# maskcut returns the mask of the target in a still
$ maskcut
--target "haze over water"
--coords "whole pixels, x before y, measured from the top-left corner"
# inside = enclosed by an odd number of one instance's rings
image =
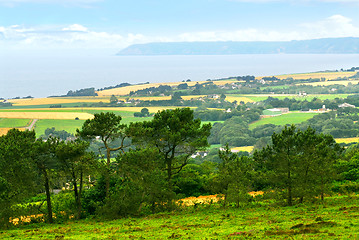
[[[310,72],[327,70],[346,69],[359,66],[359,54],[279,54],[257,55],[222,55],[180,56],[120,56],[93,52],[73,55],[59,53],[52,55],[42,53],[36,54],[12,54],[0,56],[0,97],[6,98],[21,97],[30,95],[34,97],[46,97],[52,95],[64,95],[70,90],[75,90],[90,87],[100,88],[127,82],[131,84],[149,82],[173,82],[185,80],[199,81],[245,75],[266,76],[281,74]]]

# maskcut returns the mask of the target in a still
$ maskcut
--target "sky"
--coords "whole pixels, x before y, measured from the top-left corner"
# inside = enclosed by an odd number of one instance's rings
[[[359,37],[359,0],[0,0],[0,52],[35,50],[64,49],[86,50],[90,49],[111,50],[116,49],[120,50],[132,44],[155,42],[202,41],[281,41],[337,37]]]

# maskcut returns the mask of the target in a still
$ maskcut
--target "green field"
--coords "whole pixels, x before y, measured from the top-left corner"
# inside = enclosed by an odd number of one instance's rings
[[[41,135],[43,135],[46,129],[49,128],[55,127],[56,131],[59,131],[64,130],[68,132],[73,134],[75,133],[77,128],[81,128],[82,124],[83,124],[84,120],[61,120],[45,119],[41,119],[36,122],[35,128],[36,136],[38,137]]]
[[[239,208],[222,208],[218,204],[204,205],[200,204],[193,207],[184,207],[173,212],[156,214],[143,217],[126,218],[112,221],[99,221],[88,219],[80,221],[71,221],[60,224],[47,224],[41,223],[24,226],[10,230],[0,231],[0,239],[111,239],[228,239],[359,239],[359,218],[358,195],[329,197],[322,203],[318,202],[309,204],[303,204],[290,207],[284,207],[263,201],[254,201],[248,206],[243,206]]]
[[[27,126],[30,122],[32,120],[28,119],[16,119],[4,118],[0,118],[0,128],[10,128],[23,127]]]
[[[307,113],[295,112],[292,112],[278,116],[266,118],[261,119],[249,125],[249,129],[253,129],[258,126],[266,124],[284,125],[287,124],[297,124],[307,120],[320,113]]]

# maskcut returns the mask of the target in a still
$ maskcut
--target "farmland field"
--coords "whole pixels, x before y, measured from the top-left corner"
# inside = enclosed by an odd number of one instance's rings
[[[0,118],[0,128],[11,128],[24,127],[28,125],[31,120],[29,119],[24,119],[4,118]]]
[[[331,80],[339,78],[343,78],[350,77],[356,74],[357,73],[353,71],[343,72],[339,72],[341,71],[337,72],[322,72],[306,73],[290,74],[278,75],[274,76],[280,79],[282,79],[291,78],[296,79],[323,78],[328,79],[326,80]]]
[[[56,104],[73,103],[80,103],[103,102],[109,102],[109,98],[91,97],[62,97],[58,97],[54,98],[40,98],[20,99],[13,99],[8,101],[14,104],[14,106],[22,106],[41,105],[52,105]]]
[[[209,205],[203,204],[183,207],[177,211],[168,213],[161,213],[142,217],[126,218],[110,221],[98,221],[89,219],[80,221],[71,221],[59,224],[49,224],[39,223],[0,232],[0,239],[12,239],[160,239],[281,239],[359,239],[359,209],[357,205],[358,195],[328,197],[323,203],[302,204],[291,207],[284,207],[268,203],[260,200],[239,208],[223,208],[215,203]]]
[[[1,112],[0,113],[0,118],[7,118],[22,119],[20,118],[27,119],[73,119],[78,118],[84,120],[88,119],[93,118],[93,115],[87,113],[73,112],[55,112],[57,111],[49,112],[13,112],[8,111],[4,112],[5,111]]]
[[[338,143],[355,143],[359,142],[359,137],[355,137],[353,138],[337,138],[334,140]]]
[[[305,100],[310,101],[314,98],[317,98],[323,100],[327,100],[325,99],[331,100],[337,98],[345,98],[350,95],[353,95],[351,94],[310,94],[304,97],[303,96],[299,96],[295,94],[258,94],[254,95],[240,95],[247,98],[251,100],[252,101],[256,101],[254,102],[266,100],[268,97],[277,98],[280,100],[282,100],[286,98],[293,98],[297,100],[301,100],[303,101]]]
[[[77,128],[79,128],[80,129],[84,121],[85,120],[72,120],[46,119],[41,119],[37,121],[35,126],[35,130],[37,137],[44,134],[45,130],[49,128],[55,127],[55,130],[58,131],[64,130],[73,134],[75,133]]]
[[[354,85],[358,84],[359,82],[359,80],[353,80],[347,81],[349,80],[341,80],[337,81],[329,81],[321,82],[305,83],[301,83],[296,85],[302,85],[319,86],[326,86],[333,85],[335,84],[348,86],[349,82],[350,83]]]
[[[152,87],[157,87],[161,85],[176,86],[183,83],[184,82],[170,82],[168,83],[154,83],[137,85],[133,85],[119,88],[115,88],[106,90],[100,91],[97,92],[100,97],[106,96],[117,95],[127,95],[132,91],[136,91]],[[216,85],[224,85],[228,83],[238,82],[237,81],[233,79],[228,79],[230,80],[222,80],[214,81],[212,82]],[[191,82],[186,82],[188,86],[193,86],[199,83],[199,84],[208,83],[207,81],[195,81]]]
[[[249,129],[253,129],[258,126],[266,124],[284,125],[287,124],[297,124],[302,122],[311,118],[320,113],[305,113],[295,112],[292,112],[278,116],[268,118],[264,118],[257,121],[249,125]]]

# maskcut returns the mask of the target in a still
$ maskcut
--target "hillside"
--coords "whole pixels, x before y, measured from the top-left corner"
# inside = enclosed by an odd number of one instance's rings
[[[359,54],[359,38],[351,38],[330,38],[295,41],[267,42],[262,41],[254,42],[174,42],[153,43],[141,44],[132,45],[120,51],[117,55],[219,55],[242,54],[275,54],[279,53],[294,54]]]

